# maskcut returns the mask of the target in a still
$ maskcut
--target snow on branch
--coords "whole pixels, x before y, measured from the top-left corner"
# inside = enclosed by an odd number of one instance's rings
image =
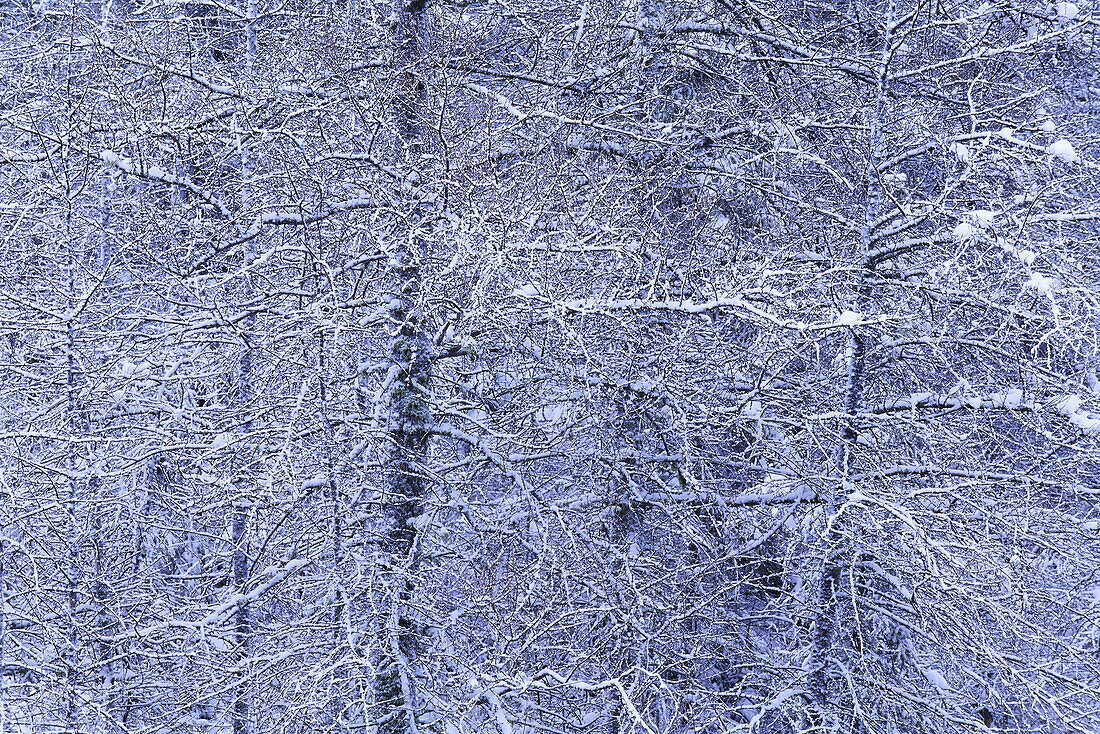
[[[284,581],[295,573],[311,563],[308,558],[296,558],[288,561],[282,568],[270,567],[264,570],[260,575],[269,575],[268,579],[244,593],[235,594],[220,605],[211,610],[197,625],[201,627],[217,626],[229,620],[237,609],[260,599],[270,590]]]
[[[624,128],[584,119],[573,118],[541,108],[521,109],[514,102],[504,95],[481,85],[470,83],[462,85],[470,90],[494,100],[521,123],[533,118],[545,119],[562,124],[579,126],[623,136],[634,140],[666,146],[672,143],[666,138],[647,135]]]
[[[231,214],[228,208],[209,191],[199,187],[190,180],[170,174],[158,166],[137,163],[110,150],[102,150],[91,155],[107,165],[115,168],[123,172],[143,179],[152,180],[184,188],[191,192],[216,209],[222,217],[230,218]]]
[[[847,311],[831,321],[813,322],[781,318],[761,308],[742,298],[734,296],[721,296],[707,301],[626,299],[617,300],[583,299],[564,301],[550,301],[549,304],[565,311],[582,314],[609,313],[618,311],[649,312],[659,311],[695,315],[704,315],[720,310],[731,310],[747,320],[755,319],[766,324],[802,333],[845,327],[864,326],[888,322],[895,319],[891,317],[872,317]]]
[[[635,706],[619,678],[612,678],[597,682],[592,682],[573,679],[548,668],[543,668],[527,681],[510,681],[501,688],[500,694],[516,693],[523,692],[533,687],[549,689],[548,681],[580,691],[593,692],[610,689],[617,691],[620,696],[624,706],[636,722],[649,734],[657,734],[655,730],[647,723]],[[626,673],[641,672],[652,677],[650,672],[638,668],[634,668]]]

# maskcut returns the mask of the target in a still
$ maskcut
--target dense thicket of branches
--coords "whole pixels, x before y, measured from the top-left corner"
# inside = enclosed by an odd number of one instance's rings
[[[838,3],[647,0],[552,2],[52,2],[3,6],[0,125],[0,731],[131,732],[857,732],[1096,732],[1100,727],[1100,351],[1100,220],[1095,115],[1099,50],[1090,4],[865,0]]]

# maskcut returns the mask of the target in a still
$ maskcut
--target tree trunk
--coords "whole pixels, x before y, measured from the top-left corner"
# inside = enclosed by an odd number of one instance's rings
[[[250,573],[247,549],[248,521],[256,496],[248,488],[256,484],[253,474],[255,470],[250,449],[246,444],[244,461],[234,458],[233,482],[235,491],[232,528],[233,553],[232,558],[233,585],[235,593],[242,596],[247,593]],[[235,640],[238,676],[233,695],[233,734],[246,734],[250,731],[249,678],[247,668],[251,650],[252,620],[248,604],[241,602],[235,610]],[[256,316],[250,312],[242,324],[243,351],[239,360],[236,399],[245,416],[241,430],[246,438],[252,429],[251,406],[255,393],[253,359],[253,338]],[[252,151],[243,131],[238,131],[238,146],[242,182],[241,209],[247,219],[254,204],[253,180],[254,176]],[[245,38],[244,85],[250,84],[257,53],[256,19],[258,12],[255,0],[249,0],[246,7]],[[254,293],[251,273],[245,272],[243,276],[243,299],[245,304],[251,304]],[[255,255],[250,242],[242,252],[243,266],[247,269]]]
[[[383,635],[381,658],[375,689],[379,730],[385,734],[415,734],[418,730],[416,681],[417,631],[408,606],[414,591],[418,549],[415,521],[420,515],[430,481],[426,472],[431,422],[429,395],[432,363],[423,310],[422,273],[429,245],[423,230],[425,215],[420,188],[420,170],[425,144],[421,121],[424,117],[425,89],[420,74],[420,37],[426,14],[424,0],[395,0],[394,61],[399,90],[394,111],[407,174],[402,191],[407,233],[396,247],[391,265],[397,280],[397,292],[390,304],[390,317],[394,330],[390,351],[391,368],[395,373],[391,394],[389,435],[391,452],[386,489],[385,509],[390,525],[381,544],[391,571],[390,611]]]
[[[833,647],[845,638],[839,634],[841,581],[854,553],[852,547],[844,547],[846,535],[843,520],[836,521],[841,499],[848,493],[858,435],[857,416],[861,411],[866,371],[867,337],[858,324],[848,328],[846,382],[844,396],[844,423],[837,452],[835,468],[839,482],[826,497],[825,518],[828,527],[823,568],[818,584],[818,605],[813,644],[814,665],[811,684],[822,721],[814,722],[818,725],[840,725],[841,732],[858,732],[863,728],[856,714],[856,706],[843,704],[841,689],[830,675],[830,657],[834,654]],[[868,155],[864,178],[866,200],[860,237],[854,302],[850,308],[862,316],[870,306],[870,281],[876,263],[870,258],[873,230],[882,207],[883,193],[877,169],[881,154],[885,110],[888,61],[892,39],[889,31],[885,34],[881,61],[877,68],[876,97],[869,121]],[[845,721],[830,722],[830,712],[848,717]],[[887,18],[887,29],[893,28],[894,14],[892,7]]]

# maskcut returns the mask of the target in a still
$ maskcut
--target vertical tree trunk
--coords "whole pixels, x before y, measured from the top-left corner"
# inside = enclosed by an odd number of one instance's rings
[[[246,453],[242,462],[239,454],[234,458],[233,477],[234,493],[233,502],[232,541],[233,545],[232,566],[234,592],[239,595],[246,594],[250,578],[247,548],[249,519],[255,500],[251,487],[256,485],[252,475],[255,469],[250,450],[247,446],[239,451]],[[248,675],[246,669],[251,647],[252,621],[248,604],[241,602],[235,610],[235,638],[238,678],[235,685],[233,711],[233,734],[246,734],[250,731],[249,716]],[[242,435],[247,436],[252,430],[251,405],[255,393],[253,369],[253,335],[256,317],[250,313],[244,320],[242,338],[244,346],[238,366],[238,377],[235,398],[241,409],[247,412],[241,426]],[[253,292],[250,275],[246,273],[244,293],[246,303],[251,303]],[[251,248],[246,248],[245,261],[251,260]]]
[[[825,503],[825,516],[828,527],[823,570],[818,583],[818,603],[813,650],[815,661],[812,677],[812,687],[820,715],[844,711],[853,718],[839,723],[843,732],[856,732],[862,729],[854,714],[855,706],[844,706],[840,699],[842,694],[829,675],[830,658],[834,644],[843,644],[838,634],[841,580],[853,550],[843,546],[845,534],[842,522],[834,522],[841,497],[848,492],[848,479],[853,469],[853,453],[858,437],[857,416],[860,411],[866,375],[866,335],[857,324],[848,329],[846,383],[844,395],[844,421],[835,464],[839,485],[833,488]],[[892,2],[887,15],[881,58],[878,64],[874,106],[869,119],[868,159],[864,173],[866,200],[859,244],[857,279],[852,310],[863,315],[870,304],[870,281],[876,264],[870,258],[874,225],[882,208],[883,193],[877,167],[881,156],[888,70],[895,13]]]
[[[238,603],[235,614],[236,678],[233,700],[233,734],[246,734],[250,731],[247,663],[250,655],[252,623],[248,604]],[[232,530],[233,553],[232,564],[234,592],[238,595],[246,594],[249,579],[247,548],[247,529],[250,504],[245,498],[247,491],[249,464],[245,463],[236,478]],[[248,380],[251,376],[251,347],[247,347],[240,363],[241,385],[241,399],[245,398],[250,386]],[[247,433],[250,427],[247,421],[242,429]]]
[[[318,327],[317,370],[319,408],[325,431],[325,454],[326,488],[330,514],[329,525],[334,587],[331,614],[331,649],[338,654],[345,631],[347,604],[340,577],[344,557],[342,511],[341,498],[332,453],[335,442],[335,426],[330,410],[327,386],[327,345],[325,335],[326,324]],[[328,705],[329,728],[334,732],[344,732],[343,721],[345,686],[348,677],[346,668],[339,664],[333,669],[332,695]]]
[[[78,614],[80,587],[84,573],[80,565],[83,540],[76,510],[79,491],[79,478],[85,469],[81,464],[75,437],[80,431],[80,379],[76,362],[77,339],[75,322],[77,252],[73,237],[73,194],[68,190],[64,238],[67,299],[67,311],[65,315],[66,389],[66,414],[65,427],[69,437],[65,467],[67,474],[67,495],[65,504],[67,557],[66,568],[66,652],[64,662],[66,667],[65,712],[66,731],[76,734],[81,729],[79,708],[78,678],[80,662],[80,646]]]
[[[420,516],[429,481],[426,471],[431,421],[429,394],[431,373],[431,344],[425,332],[421,270],[426,260],[428,244],[422,229],[425,212],[420,193],[420,168],[425,146],[422,124],[426,92],[420,74],[420,36],[426,17],[424,0],[395,0],[394,61],[399,90],[394,109],[407,175],[402,191],[404,209],[407,213],[406,234],[395,249],[392,266],[398,285],[390,310],[393,327],[390,358],[395,375],[390,396],[390,434],[391,452],[385,509],[391,524],[381,544],[392,572],[391,605],[381,646],[382,654],[375,688],[379,730],[385,734],[418,734],[415,673],[417,634],[408,606],[415,587],[417,530],[412,522]]]
[[[235,594],[244,596],[250,579],[247,549],[248,520],[254,503],[254,493],[247,488],[255,485],[252,455],[246,443],[245,461],[235,468],[233,480],[235,491],[232,530],[233,553],[232,569]],[[249,679],[247,667],[251,651],[252,620],[248,603],[239,603],[235,613],[235,641],[237,660],[237,678],[233,699],[233,734],[247,734],[250,730]],[[242,330],[243,351],[239,362],[236,400],[246,415],[240,429],[246,438],[252,430],[251,405],[255,392],[253,369],[253,336],[255,328],[255,314],[250,312],[243,321]],[[253,160],[249,142],[245,139],[247,131],[238,129],[238,146],[242,181],[241,210],[246,220],[253,205]],[[245,36],[244,85],[250,84],[257,53],[256,25],[257,7],[255,0],[248,0],[246,7]],[[253,299],[252,274],[246,271],[243,275],[243,301],[249,308]],[[247,244],[242,254],[246,270],[253,259],[253,245]]]
[[[119,660],[117,645],[109,640],[118,632],[118,623],[109,612],[111,589],[105,578],[110,569],[106,558],[111,552],[110,543],[104,540],[99,514],[95,511],[91,519],[92,549],[94,557],[94,594],[97,617],[96,632],[99,637],[98,650],[101,666],[100,672],[107,714],[119,722],[124,720],[125,675],[118,675],[117,667],[125,668],[126,663]],[[110,175],[106,170],[98,173],[98,230],[92,232],[93,241],[87,260],[98,262],[105,274],[111,259],[109,235],[112,202],[109,185]],[[102,39],[109,39],[111,31],[110,22],[113,9],[113,0],[100,0],[99,34]],[[90,475],[88,497],[93,503],[97,503],[100,480],[97,476]]]

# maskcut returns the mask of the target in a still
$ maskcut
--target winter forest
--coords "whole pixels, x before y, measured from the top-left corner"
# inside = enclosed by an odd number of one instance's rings
[[[1100,4],[1015,0],[4,0],[0,19],[0,734],[793,734],[1100,733]]]

